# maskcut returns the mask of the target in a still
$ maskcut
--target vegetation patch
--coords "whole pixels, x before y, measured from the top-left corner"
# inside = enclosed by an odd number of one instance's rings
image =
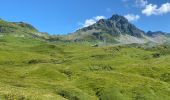
[[[81,70],[86,71],[111,71],[115,69],[110,65],[106,64],[92,64],[91,66],[83,69]]]
[[[31,100],[22,95],[16,94],[6,94],[5,96],[4,94],[4,99],[7,100]]]
[[[161,74],[160,80],[162,80],[162,81],[170,83],[170,73],[163,73],[165,74]]]
[[[153,58],[158,58],[162,55],[159,53],[156,53],[152,54]]]

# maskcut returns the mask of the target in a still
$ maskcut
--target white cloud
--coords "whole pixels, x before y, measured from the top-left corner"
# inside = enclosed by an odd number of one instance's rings
[[[144,10],[142,10],[142,13],[148,16],[152,15],[156,15],[157,13],[157,5],[149,4],[148,6],[147,4]]]
[[[145,9],[141,10],[143,11],[141,12],[147,16],[156,15],[160,15],[165,14],[170,12],[170,3],[164,3],[166,4],[162,4],[159,8],[157,5],[150,4],[146,5]]]
[[[93,19],[87,19],[83,25],[83,27],[87,27],[94,24],[95,23],[97,22]]]
[[[97,16],[93,18],[97,21],[99,21],[101,19],[105,19],[105,16]]]
[[[148,1],[146,0],[135,0],[136,6],[139,7],[145,7],[148,3]]]
[[[83,27],[87,27],[94,24],[101,19],[105,19],[107,17],[103,16],[97,16],[95,17],[94,17],[90,19],[84,20],[86,21],[82,24],[79,25],[82,25]]]
[[[127,20],[128,18],[128,21],[137,21],[137,20],[141,18],[139,17],[141,16],[132,14],[128,14],[124,16]]]
[[[161,14],[165,14],[169,12],[170,12],[170,3],[164,3],[166,4],[162,4],[162,5],[159,9],[159,13]]]
[[[170,13],[170,3],[168,2],[161,5],[160,7],[156,4],[152,4],[147,1],[149,0],[121,0],[124,2],[128,5],[131,4],[133,8],[134,7],[143,8],[142,13],[143,14],[147,15],[145,16],[157,15],[161,15],[165,14]]]

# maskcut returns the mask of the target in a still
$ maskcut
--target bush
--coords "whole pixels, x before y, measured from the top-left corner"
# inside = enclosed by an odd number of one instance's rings
[[[81,100],[77,97],[79,96],[72,95],[70,92],[62,90],[61,92],[60,90],[58,94],[63,97],[70,100]]]
[[[35,64],[43,62],[42,61],[37,59],[33,59],[29,61],[28,60],[28,64]]]
[[[160,80],[164,81],[165,82],[170,82],[170,73],[165,73],[161,75]]]
[[[157,53],[153,53],[155,54],[152,54],[153,58],[159,58],[161,54]]]

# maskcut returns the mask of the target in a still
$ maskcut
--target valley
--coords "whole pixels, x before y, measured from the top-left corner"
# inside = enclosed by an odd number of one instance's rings
[[[156,32],[148,32],[146,33],[128,22],[125,18],[114,14],[111,19],[105,20],[101,20],[97,23],[93,25],[77,31],[71,34],[58,36],[53,36],[46,33],[39,32],[38,30],[31,25],[23,22],[8,22],[0,19],[0,99],[3,100],[169,100],[170,98],[170,52],[169,35],[160,31]]]

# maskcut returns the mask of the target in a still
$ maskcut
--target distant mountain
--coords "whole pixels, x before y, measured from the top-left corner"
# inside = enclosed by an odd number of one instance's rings
[[[153,31],[149,31],[145,34],[152,37],[154,36],[161,35],[166,35],[169,34],[161,31],[151,32]]]
[[[157,32],[151,32],[146,33],[128,21],[125,17],[118,15],[113,15],[111,18],[107,19],[102,19],[97,22],[91,26],[85,27],[76,31],[76,32],[65,37],[64,39],[77,42],[82,41],[87,41],[91,42],[102,41],[113,43],[131,44],[132,43],[145,43],[149,42],[158,43],[163,43],[170,39],[165,35],[167,34],[159,31]],[[156,40],[157,39],[159,40]]]

